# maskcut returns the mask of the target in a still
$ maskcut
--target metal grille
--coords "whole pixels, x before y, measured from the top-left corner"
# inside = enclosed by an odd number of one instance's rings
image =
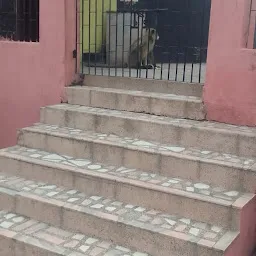
[[[254,38],[253,45],[253,49],[256,49],[256,21],[255,19],[255,23],[254,34]]]
[[[35,42],[39,41],[39,0],[0,0],[0,40],[29,41]]]
[[[211,4],[210,0],[112,0],[79,0],[78,11],[80,19],[78,30],[80,33],[80,41],[77,42],[81,61],[81,70],[83,74],[114,76],[145,78],[167,80],[190,82],[204,82],[205,66],[207,55],[208,32],[209,28],[210,8]]]
[[[254,6],[256,5],[253,5],[252,0],[251,1],[251,6],[250,13],[250,17],[255,17],[254,24],[254,29],[253,44],[253,49],[256,49],[256,14],[255,16],[256,10]],[[250,21],[251,23],[251,18]],[[250,25],[249,26],[250,28]]]

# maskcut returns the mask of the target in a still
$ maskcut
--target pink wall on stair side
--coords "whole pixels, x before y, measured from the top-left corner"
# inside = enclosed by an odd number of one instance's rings
[[[256,50],[250,49],[252,45],[254,25],[249,26],[250,14],[250,4],[251,0],[212,0],[212,4],[208,53],[206,80],[204,91],[204,100],[206,107],[207,115],[207,119],[234,124],[256,126]],[[253,0],[253,6],[256,6],[256,0]],[[254,19],[252,24],[256,24]],[[250,35],[248,43],[248,34]]]
[[[72,57],[72,52],[75,47],[75,0],[40,0],[40,43],[0,41],[0,148],[10,146],[16,144],[16,133],[17,129],[30,125],[39,120],[39,115],[40,107],[52,104],[60,103],[63,96],[64,86],[70,84],[73,78],[75,70],[75,61]]]
[[[252,50],[255,24],[255,12],[250,13],[251,7],[251,0],[212,0],[210,29],[209,38],[207,64],[206,79],[203,97],[207,114],[207,119],[232,124],[254,126],[256,125],[256,50]],[[249,209],[244,209],[241,216],[240,230],[241,232],[237,242],[233,244],[225,254],[225,256],[250,256],[256,243],[256,218],[255,214],[256,206],[256,200],[253,201]],[[256,7],[256,0],[252,0],[253,8]]]

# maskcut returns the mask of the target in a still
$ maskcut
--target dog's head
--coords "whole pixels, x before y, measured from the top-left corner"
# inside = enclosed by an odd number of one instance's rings
[[[156,41],[159,40],[159,36],[155,28],[149,28],[148,31],[149,31],[149,35],[152,39]]]

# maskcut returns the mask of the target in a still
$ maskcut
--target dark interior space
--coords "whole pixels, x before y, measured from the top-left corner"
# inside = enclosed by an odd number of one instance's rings
[[[0,0],[0,35],[6,38],[17,41],[30,41],[34,42],[39,41],[39,0]]]

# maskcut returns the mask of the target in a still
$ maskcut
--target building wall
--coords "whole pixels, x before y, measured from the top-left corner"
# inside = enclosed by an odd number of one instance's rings
[[[72,57],[72,52],[75,47],[75,0],[40,0],[40,43],[0,41],[0,119],[0,148],[10,146],[16,144],[16,133],[17,129],[30,125],[39,120],[39,115],[40,107],[51,104],[60,103],[63,95],[64,87],[72,81],[75,69],[75,61]]]
[[[232,0],[212,0],[210,30],[208,52],[206,81],[204,91],[204,102],[206,106],[207,115],[207,119],[234,124],[256,126],[256,50],[252,50],[253,31],[255,27],[255,19],[250,28],[251,4],[251,0],[240,0],[236,1]],[[255,5],[256,0],[253,0],[253,5]]]

